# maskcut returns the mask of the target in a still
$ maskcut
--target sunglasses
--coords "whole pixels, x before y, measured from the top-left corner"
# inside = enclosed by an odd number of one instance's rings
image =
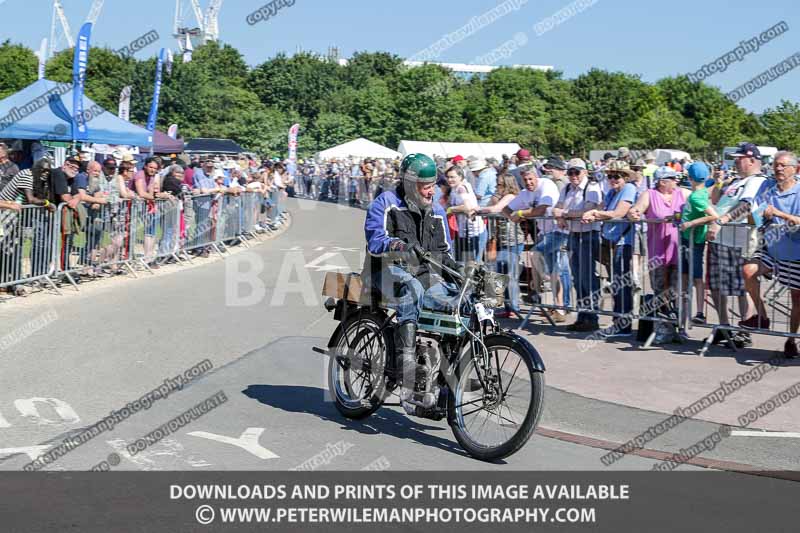
[[[624,177],[622,175],[618,174],[608,174],[608,179],[614,179],[612,180],[620,179],[624,179]]]
[[[571,169],[567,171],[567,175],[570,176],[578,176],[580,175],[582,171],[579,169]]]

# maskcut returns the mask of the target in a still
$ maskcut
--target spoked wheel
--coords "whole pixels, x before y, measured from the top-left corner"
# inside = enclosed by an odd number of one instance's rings
[[[381,328],[382,320],[380,316],[369,313],[355,313],[342,328],[341,332],[333,347],[328,369],[329,389],[337,409],[347,418],[358,419],[367,417],[378,409],[387,396],[384,371],[386,362],[387,349]]]
[[[523,345],[503,336],[488,336],[485,341],[490,363],[487,371],[477,368],[470,349],[462,355],[461,362],[456,372],[455,384],[450,398],[448,415],[455,436],[460,445],[472,456],[480,460],[489,461],[500,459],[515,453],[528,441],[537,425],[543,409],[544,375],[533,367],[533,354]]]

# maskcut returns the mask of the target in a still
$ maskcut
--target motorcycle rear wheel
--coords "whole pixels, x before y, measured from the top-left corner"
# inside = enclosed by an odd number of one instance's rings
[[[362,311],[355,314],[341,327],[341,331],[331,348],[335,353],[330,358],[328,372],[329,390],[337,410],[345,417],[351,419],[362,419],[368,417],[380,407],[388,395],[384,370],[386,365],[387,346],[381,326],[383,319],[379,315]]]

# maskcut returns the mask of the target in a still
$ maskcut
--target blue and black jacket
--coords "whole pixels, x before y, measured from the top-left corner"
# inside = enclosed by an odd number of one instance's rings
[[[419,263],[413,253],[409,252],[398,254],[389,250],[392,241],[401,240],[411,247],[418,244],[422,249],[430,252],[440,261],[448,267],[458,270],[458,265],[452,257],[452,242],[450,238],[445,211],[437,202],[424,215],[417,209],[407,204],[404,197],[402,184],[397,189],[384,192],[375,199],[370,206],[365,220],[365,235],[367,242],[367,258],[364,275],[369,278],[372,273],[379,272],[386,264],[394,264],[400,266],[419,279],[425,288],[430,286],[431,265]]]

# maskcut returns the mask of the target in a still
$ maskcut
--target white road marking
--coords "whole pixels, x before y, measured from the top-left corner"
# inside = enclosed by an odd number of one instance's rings
[[[21,416],[28,418],[40,425],[75,424],[79,422],[80,418],[73,408],[68,404],[60,399],[52,398],[38,398],[20,399],[15,400],[14,404]],[[37,406],[39,403],[47,405],[53,408],[60,420],[46,418],[41,415]]]
[[[306,269],[313,269],[319,271],[324,271],[350,268],[346,265],[344,266],[336,265],[324,265],[325,262],[336,257],[341,257],[341,254],[337,252],[326,252],[310,262],[304,265]]]
[[[800,432],[783,432],[761,431],[735,430],[731,430],[731,436],[765,437],[790,438],[800,438]]]
[[[129,460],[141,470],[148,471],[154,471],[167,469],[172,470],[178,469],[174,462],[182,461],[193,467],[202,467],[213,466],[208,461],[193,455],[186,459],[181,455],[185,450],[184,446],[174,438],[165,438],[142,451],[138,452],[135,456],[131,456],[126,447],[128,443],[122,439],[114,439],[106,441],[119,455]]]
[[[233,445],[241,448],[261,459],[276,459],[280,457],[259,444],[259,439],[265,430],[265,428],[250,427],[245,430],[238,439],[222,435],[201,431],[188,432],[188,435]]]
[[[21,454],[27,454],[31,461],[35,460],[49,449],[51,446],[43,445],[37,445],[33,446],[6,448],[0,449],[0,456],[5,456]]]

